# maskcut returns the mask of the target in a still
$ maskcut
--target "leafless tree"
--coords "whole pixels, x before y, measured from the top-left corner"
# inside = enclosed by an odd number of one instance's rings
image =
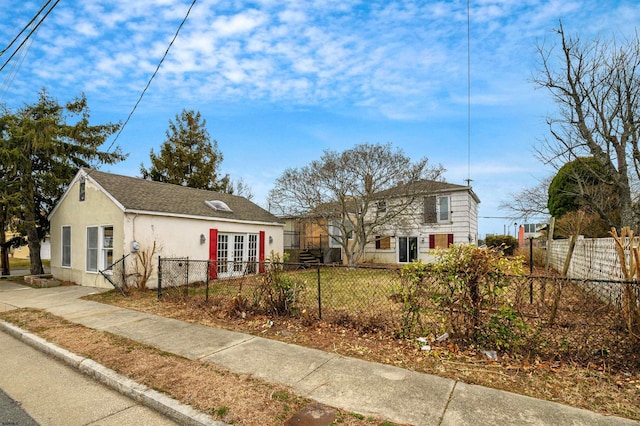
[[[547,206],[549,185],[551,181],[552,177],[546,177],[535,186],[524,188],[519,192],[509,194],[509,198],[500,202],[499,209],[507,212],[515,219],[524,219],[538,217],[548,217],[549,213]]]
[[[634,225],[637,221],[634,205],[633,183],[640,175],[640,151],[638,145],[640,133],[637,125],[640,117],[640,39],[637,34],[621,42],[596,39],[584,42],[577,36],[571,37],[566,35],[561,23],[556,31],[560,42],[548,47],[543,44],[538,46],[540,65],[532,80],[538,87],[547,89],[558,107],[557,113],[547,119],[551,134],[538,149],[539,156],[546,162],[559,166],[580,157],[593,156],[600,165],[606,176],[601,176],[602,182],[613,187],[618,199],[619,220],[618,227]]]
[[[224,192],[235,195],[244,197],[249,200],[253,200],[254,194],[252,190],[244,180],[243,178],[239,178],[235,180],[233,179],[229,179],[224,190]]]
[[[300,168],[289,168],[277,179],[268,200],[273,211],[280,214],[308,218],[341,246],[349,264],[354,265],[363,257],[365,245],[374,241],[376,235],[407,217],[407,211],[414,207],[419,187],[423,192],[425,181],[439,180],[443,170],[441,166],[429,167],[427,157],[414,162],[399,149],[394,150],[390,144],[361,144],[341,152],[326,150],[320,159]]]

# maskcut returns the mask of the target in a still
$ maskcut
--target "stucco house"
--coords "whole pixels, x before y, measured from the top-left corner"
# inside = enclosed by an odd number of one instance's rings
[[[375,242],[368,244],[365,249],[365,263],[407,263],[417,259],[427,263],[433,260],[432,249],[448,248],[452,244],[461,244],[478,243],[478,207],[480,200],[470,186],[460,185],[437,181],[425,180],[412,183],[414,192],[412,203],[403,209],[405,214],[400,215],[376,235]],[[385,214],[385,210],[390,210],[394,202],[404,193],[403,188],[397,187],[376,194],[378,199],[377,210],[371,214]]]
[[[100,272],[108,269],[111,264],[126,256],[129,268],[136,267],[135,253],[146,253],[153,261],[157,272],[157,257],[186,257],[194,259],[215,261],[218,269],[212,272],[212,278],[222,278],[233,269],[230,265],[245,262],[264,262],[271,252],[283,254],[283,224],[275,216],[243,197],[85,169],[80,169],[49,216],[51,227],[51,272],[55,278],[87,286],[112,287]],[[157,278],[154,273],[146,284],[151,287],[157,286]]]

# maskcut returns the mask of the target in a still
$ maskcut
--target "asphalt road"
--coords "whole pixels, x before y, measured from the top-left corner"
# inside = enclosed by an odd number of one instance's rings
[[[63,425],[67,426],[94,425],[108,426],[143,425],[175,425],[174,422],[99,383],[66,365],[34,349],[20,341],[0,331],[0,390],[0,426]]]
[[[33,420],[20,406],[20,405],[0,389],[0,426],[38,426],[38,423]]]

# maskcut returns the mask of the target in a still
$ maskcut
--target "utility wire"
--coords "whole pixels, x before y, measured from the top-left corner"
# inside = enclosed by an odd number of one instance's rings
[[[471,114],[471,74],[470,43],[471,39],[470,34],[470,0],[467,0],[467,122],[467,142],[468,168],[467,186],[471,189]],[[471,224],[471,220],[469,220],[468,227],[468,237],[469,243],[473,243],[473,237],[471,233],[472,228]],[[469,209],[471,209],[471,202],[469,202]],[[478,231],[476,228],[476,239]],[[471,215],[467,216],[471,218]]]
[[[152,82],[168,54],[170,49],[177,38],[179,33],[189,16],[189,15],[197,0],[193,0],[184,18],[180,24],[177,30],[157,66],[139,97],[133,108],[130,113],[106,151],[109,152],[121,134],[133,115],[146,92],[150,86]]]
[[[56,1],[49,9],[45,14],[31,30],[20,44],[0,68],[0,73],[16,54],[21,50],[24,45],[29,39],[31,36],[39,27],[55,7],[56,7],[60,0],[56,0]]]
[[[15,61],[12,65],[8,73],[3,82],[2,87],[0,91],[0,99],[4,98],[8,91],[19,70],[24,62],[33,43],[33,38],[31,38],[26,48],[22,50],[19,60]]]
[[[11,47],[20,37],[31,25],[48,5],[50,4],[52,0],[48,0],[40,9],[36,14],[29,22],[14,38],[1,52],[0,50],[0,56],[2,56],[5,52],[11,48]]]
[[[468,179],[467,177],[468,186],[470,186],[471,178],[471,108],[471,62],[470,43],[471,39],[470,34],[470,0],[467,0],[467,93],[467,104],[467,118],[468,122],[467,129],[468,161]]]

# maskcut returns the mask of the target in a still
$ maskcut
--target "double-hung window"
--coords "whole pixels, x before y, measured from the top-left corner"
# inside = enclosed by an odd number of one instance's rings
[[[437,215],[439,223],[450,222],[450,196],[441,196],[437,198],[438,211],[438,215]]]
[[[71,226],[62,226],[62,252],[61,267],[71,267]]]
[[[113,226],[106,226],[102,228],[102,260],[101,269],[105,269],[113,264]]]
[[[86,270],[89,272],[97,272],[105,269],[113,263],[113,226],[94,226],[87,227],[86,250]]]
[[[99,232],[99,227],[95,226],[95,227],[87,227],[86,250],[86,270],[89,272],[98,272],[98,254]]]

